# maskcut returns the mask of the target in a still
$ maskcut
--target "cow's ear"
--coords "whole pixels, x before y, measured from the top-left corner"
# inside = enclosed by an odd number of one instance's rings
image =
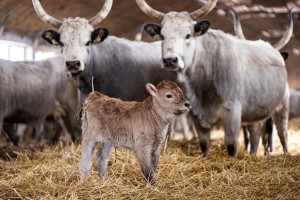
[[[47,30],[42,33],[42,38],[48,42],[49,43],[56,46],[60,46],[61,45],[60,38],[60,34],[53,30]]]
[[[157,96],[157,90],[155,86],[150,83],[147,83],[146,86],[147,91],[153,96]]]
[[[162,35],[161,34],[161,27],[159,25],[155,24],[149,24],[145,25],[144,29],[146,33],[150,35],[150,36],[156,40],[162,40],[164,39]]]
[[[94,44],[98,44],[105,40],[107,37],[109,33],[109,31],[107,29],[103,28],[98,28],[94,30],[91,34],[91,43]]]
[[[194,32],[195,30],[194,36],[199,36],[205,34],[210,27],[210,22],[206,20],[202,20],[202,21],[197,22],[195,26],[194,27]]]
[[[287,52],[281,52],[280,51],[281,55],[285,61],[286,61],[289,55]]]

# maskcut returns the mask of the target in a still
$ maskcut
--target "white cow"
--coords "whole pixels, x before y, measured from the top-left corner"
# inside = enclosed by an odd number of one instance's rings
[[[208,155],[210,143],[210,130],[219,120],[223,121],[225,129],[225,145],[229,155],[236,157],[238,152],[238,138],[241,125],[253,123],[267,118],[274,114],[274,119],[284,151],[288,152],[287,139],[287,135],[289,96],[289,91],[287,85],[287,73],[284,61],[279,52],[269,44],[262,41],[249,41],[241,40],[231,35],[218,30],[209,30],[210,24],[207,20],[196,21],[201,17],[208,13],[215,5],[218,0],[211,0],[203,7],[191,13],[185,12],[170,12],[166,14],[160,12],[153,9],[143,0],[136,0],[140,8],[148,15],[160,21],[161,26],[154,24],[150,24],[145,27],[146,32],[153,37],[162,39],[162,67],[172,71],[177,72],[179,81],[185,86],[187,97],[192,105],[192,110],[193,120],[198,133],[201,148],[204,156]]]

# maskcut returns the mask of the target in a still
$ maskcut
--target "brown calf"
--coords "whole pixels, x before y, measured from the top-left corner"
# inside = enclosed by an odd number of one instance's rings
[[[89,175],[92,164],[92,157],[95,146],[100,142],[100,147],[96,155],[97,165],[100,178],[105,178],[107,171],[107,163],[113,147],[120,148],[126,148],[132,150],[138,161],[145,179],[153,184],[155,183],[154,177],[158,162],[161,147],[165,139],[167,130],[170,123],[174,121],[179,115],[188,111],[191,107],[189,102],[184,98],[182,90],[173,81],[162,81],[156,87],[150,83],[146,84],[146,88],[151,95],[144,102],[124,102],[119,99],[111,98],[98,92],[93,92],[89,94],[84,106],[82,120],[82,154],[79,166],[79,174],[83,178]]]

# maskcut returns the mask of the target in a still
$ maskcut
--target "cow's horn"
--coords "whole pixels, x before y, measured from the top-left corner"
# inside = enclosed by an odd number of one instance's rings
[[[61,25],[62,23],[63,22],[53,17],[46,13],[46,12],[41,5],[39,0],[32,0],[32,3],[35,10],[37,14],[43,21],[56,28],[59,28]]]
[[[98,25],[100,22],[104,20],[109,13],[112,7],[113,1],[114,0],[106,0],[102,8],[99,13],[90,19],[89,18],[89,23],[94,26]]]
[[[209,0],[203,7],[195,11],[190,13],[191,18],[195,20],[197,20],[206,15],[214,8],[218,0]],[[196,0],[199,2],[200,2],[200,0]]]
[[[235,35],[239,38],[244,40],[246,39],[243,33],[243,31],[241,25],[240,20],[237,13],[236,12],[232,7],[227,6],[228,8],[231,12],[233,16],[234,26]]]
[[[136,0],[136,2],[140,8],[144,13],[150,17],[151,17],[159,21],[161,21],[163,18],[165,14],[154,9],[149,6],[145,1],[146,0]]]
[[[3,33],[5,26],[11,14],[13,14],[14,10],[11,10],[7,15],[3,21],[0,28],[0,35]]]
[[[292,9],[290,9],[288,13],[288,21],[286,29],[284,34],[280,41],[279,41],[274,45],[273,46],[275,49],[279,50],[281,49],[287,44],[291,37],[293,32],[293,26],[292,13]]]

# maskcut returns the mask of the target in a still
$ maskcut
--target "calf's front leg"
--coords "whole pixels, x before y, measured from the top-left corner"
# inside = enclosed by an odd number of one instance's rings
[[[150,182],[151,184],[155,184],[156,180],[155,179],[155,172],[151,166],[152,166],[151,161],[151,155],[152,151],[150,146],[143,146],[140,148],[138,148],[134,150],[134,153],[140,165],[142,173],[146,182]]]

